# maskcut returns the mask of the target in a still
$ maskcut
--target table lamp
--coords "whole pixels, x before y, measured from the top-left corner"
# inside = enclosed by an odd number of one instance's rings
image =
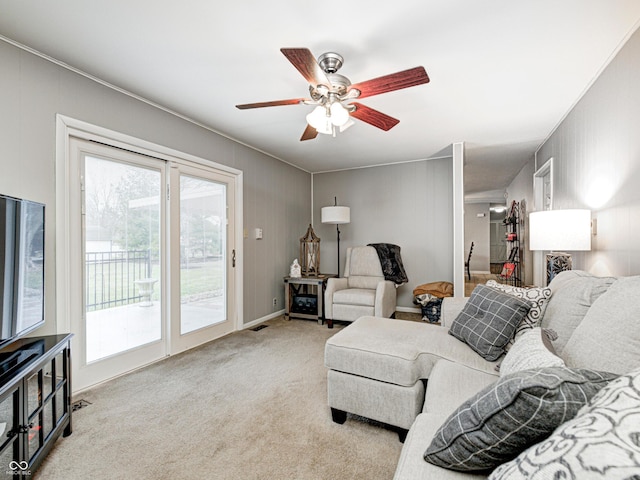
[[[533,251],[537,250],[548,251],[546,255],[547,286],[555,276],[562,271],[571,270],[572,266],[572,258],[568,251],[586,251],[591,250],[591,211],[586,209],[566,209],[562,210],[548,210],[529,213],[529,248]]]

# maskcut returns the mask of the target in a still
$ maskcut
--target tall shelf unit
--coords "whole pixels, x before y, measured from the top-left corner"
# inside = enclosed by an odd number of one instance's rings
[[[501,273],[497,276],[500,282],[506,284],[519,287],[523,286],[523,257],[522,242],[524,230],[523,222],[524,214],[521,203],[516,201],[512,201],[505,215],[504,223],[506,228],[505,238],[507,259],[506,257]]]

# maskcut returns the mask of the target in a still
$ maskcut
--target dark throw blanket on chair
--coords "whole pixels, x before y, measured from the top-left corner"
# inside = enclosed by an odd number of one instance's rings
[[[391,281],[398,286],[408,282],[408,280],[402,261],[400,251],[400,247],[396,245],[387,243],[377,243],[373,244],[368,244],[376,249],[382,268],[385,279]]]

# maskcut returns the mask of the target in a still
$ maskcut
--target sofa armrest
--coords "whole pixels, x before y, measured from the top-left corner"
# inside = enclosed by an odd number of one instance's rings
[[[389,318],[396,312],[396,301],[397,297],[396,286],[390,281],[385,280],[378,283],[376,288],[376,292],[374,310],[374,316]]]
[[[455,319],[462,310],[464,306],[468,300],[468,297],[445,297],[443,300],[441,312],[441,325],[447,328],[449,328]]]
[[[324,305],[325,319],[333,319],[332,306],[333,308],[333,295],[336,291],[348,288],[348,278],[328,278],[327,283],[324,295]]]

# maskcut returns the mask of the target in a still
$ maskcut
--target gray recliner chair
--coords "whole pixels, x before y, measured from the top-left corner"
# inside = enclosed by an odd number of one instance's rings
[[[324,297],[325,318],[330,329],[333,325],[333,320],[354,321],[362,316],[394,317],[396,306],[396,286],[390,281],[385,280],[380,261],[375,248],[370,246],[358,246],[347,249],[344,277],[328,279]]]

